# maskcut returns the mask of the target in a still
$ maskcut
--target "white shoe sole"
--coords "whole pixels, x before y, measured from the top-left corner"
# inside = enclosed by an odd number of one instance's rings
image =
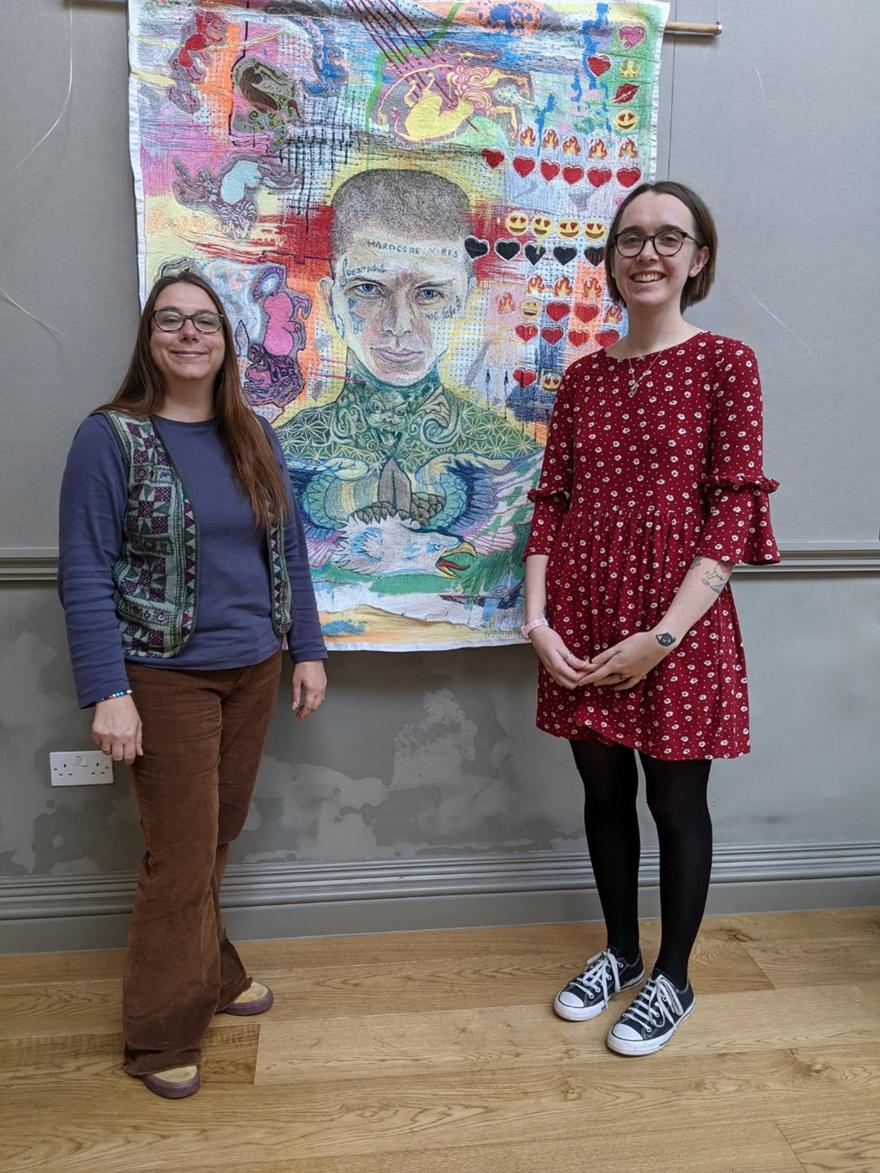
[[[652,1054],[661,1049],[671,1040],[679,1026],[691,1015],[695,1007],[696,1002],[695,998],[690,1006],[671,1030],[661,1038],[648,1041],[623,1040],[613,1036],[613,1026],[607,1035],[606,1043],[609,1049],[621,1055],[635,1057]]]
[[[644,969],[639,975],[622,985],[619,991],[611,992],[607,1001],[594,1006],[581,1008],[567,1006],[559,1001],[560,994],[555,997],[553,1004],[553,1009],[556,1015],[564,1020],[576,1022],[587,1021],[597,1017],[606,1010],[610,1001],[616,994],[632,987],[642,982],[644,975]]]

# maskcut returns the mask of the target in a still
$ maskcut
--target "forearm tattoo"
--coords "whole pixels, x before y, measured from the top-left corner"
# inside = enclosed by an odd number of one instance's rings
[[[712,566],[702,571],[701,582],[719,596],[730,578],[730,573],[721,562],[717,562]],[[692,564],[692,567],[703,567],[705,563],[708,567],[708,561],[697,555]]]

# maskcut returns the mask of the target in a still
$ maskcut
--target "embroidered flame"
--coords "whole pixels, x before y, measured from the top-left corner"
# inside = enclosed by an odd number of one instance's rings
[[[553,290],[554,296],[558,298],[565,298],[570,297],[573,291],[573,286],[569,279],[563,275],[554,285]]]
[[[547,149],[556,149],[559,144],[559,138],[557,132],[551,128],[545,131],[542,140],[542,148]]]
[[[506,292],[497,300],[497,307],[500,313],[502,314],[511,312],[514,308],[514,300],[512,295],[510,292]]]
[[[544,292],[545,286],[543,279],[539,275],[534,275],[528,280],[526,287],[526,292],[530,294],[540,294]]]
[[[602,292],[601,286],[597,278],[591,277],[584,281],[583,289],[583,293],[586,298],[594,297],[599,298]]]
[[[536,135],[534,129],[531,127],[525,127],[521,132],[519,136],[519,143],[524,146],[534,146],[536,142]]]
[[[603,141],[601,140],[595,140],[590,146],[588,152],[588,157],[591,159],[595,159],[604,160],[607,156],[607,150]]]

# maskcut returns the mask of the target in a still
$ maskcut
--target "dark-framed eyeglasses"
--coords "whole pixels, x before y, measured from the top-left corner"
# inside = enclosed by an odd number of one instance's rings
[[[163,332],[179,332],[187,321],[191,321],[198,332],[205,334],[214,334],[221,330],[223,323],[222,317],[217,313],[210,311],[203,310],[187,316],[177,309],[167,308],[152,312],[151,317],[156,327]]]
[[[666,228],[652,235],[646,235],[634,229],[621,231],[614,238],[614,246],[619,255],[629,258],[634,258],[640,255],[649,240],[652,244],[657,255],[669,257],[676,255],[682,248],[686,240],[691,240],[699,247],[703,247],[701,243],[685,231],[672,228]]]

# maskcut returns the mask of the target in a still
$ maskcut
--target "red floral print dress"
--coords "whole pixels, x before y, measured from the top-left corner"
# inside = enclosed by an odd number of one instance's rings
[[[650,629],[661,619],[696,556],[733,563],[774,563],[780,560],[770,521],[768,494],[778,487],[762,470],[762,400],[757,362],[751,349],[739,341],[704,332],[682,344],[632,360],[616,359],[601,350],[569,366],[558,390],[539,485],[529,496],[536,504],[526,554],[547,554],[547,617],[574,653],[587,659],[630,635]],[[633,690],[619,692],[587,685],[572,692],[561,687],[539,666],[538,728],[571,740],[595,738],[632,747],[658,759],[679,760],[737,757],[749,751],[749,718],[745,658],[730,585],[669,655]]]

